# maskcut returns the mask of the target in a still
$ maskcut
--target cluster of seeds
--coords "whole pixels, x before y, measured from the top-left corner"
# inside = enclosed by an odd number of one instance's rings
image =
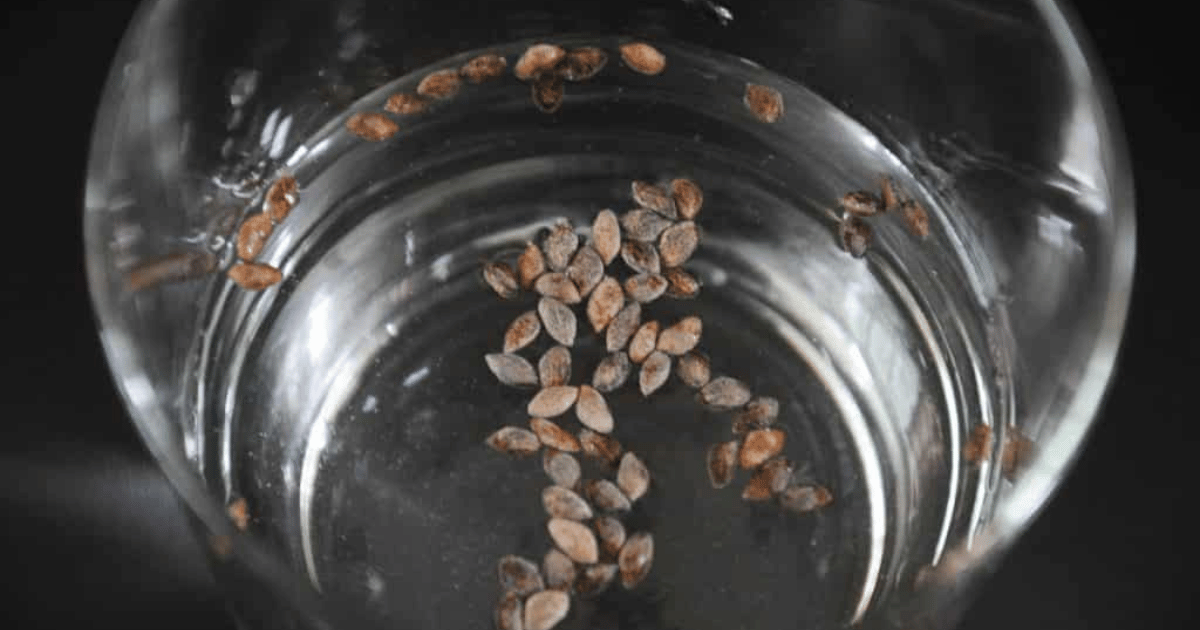
[[[236,241],[236,253],[239,260],[227,272],[228,277],[243,289],[257,292],[278,283],[283,279],[279,269],[256,260],[273,232],[275,227],[285,220],[298,200],[298,187],[296,179],[290,175],[284,174],[277,178],[269,188],[264,198],[261,211],[244,219],[238,231]]]
[[[839,226],[839,234],[844,249],[857,259],[864,256],[873,239],[873,232],[866,219],[889,213],[894,214],[898,211],[910,231],[919,238],[924,239],[929,235],[929,222],[927,213],[917,201],[900,194],[892,180],[885,176],[880,179],[880,195],[863,190],[846,193],[838,202],[843,211]]]

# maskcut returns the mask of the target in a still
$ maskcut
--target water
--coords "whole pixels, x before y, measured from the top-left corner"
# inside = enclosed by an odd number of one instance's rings
[[[643,312],[665,324],[691,313],[704,319],[703,348],[715,369],[780,400],[787,456],[835,495],[834,505],[811,515],[784,513],[775,503],[749,504],[739,498],[745,472],[723,491],[709,487],[704,462],[709,444],[730,439],[729,415],[705,411],[675,378],[647,401],[632,382],[609,398],[619,440],[650,464],[653,488],[626,518],[627,529],[654,534],[657,552],[649,579],[633,592],[615,588],[594,601],[576,600],[561,628],[822,628],[875,619],[920,566],[935,562],[950,541],[968,539],[988,513],[996,471],[965,467],[958,456],[965,433],[974,423],[1004,424],[1007,376],[992,358],[997,319],[984,307],[987,270],[973,261],[971,237],[950,231],[943,210],[865,128],[817,95],[747,62],[697,50],[664,47],[669,69],[657,78],[633,74],[613,57],[596,80],[567,86],[566,102],[556,115],[541,114],[530,103],[529,88],[511,77],[463,91],[428,114],[400,119],[401,132],[385,143],[366,143],[342,131],[344,115],[380,108],[389,93],[413,90],[423,73],[405,77],[370,94],[307,141],[290,165],[302,186],[302,200],[261,256],[284,271],[284,284],[258,295],[223,286],[211,301],[194,390],[201,467],[218,494],[248,497],[259,534],[320,590],[400,628],[485,628],[498,595],[494,562],[510,552],[539,560],[550,546],[539,494],[547,483],[539,458],[511,459],[485,448],[483,439],[502,425],[526,426],[529,392],[505,388],[489,373],[482,356],[498,350],[506,325],[536,300],[500,301],[479,279],[480,262],[500,255],[512,261],[527,239],[559,218],[571,219],[584,235],[597,210],[631,208],[630,180],[690,177],[704,189],[701,247],[688,265],[705,283],[696,301],[660,299]],[[864,260],[851,258],[839,246],[832,202],[848,190],[871,186],[886,172],[930,210],[933,234],[921,242],[892,215],[873,220],[876,242]],[[745,82],[768,84],[782,91],[788,111],[777,125],[756,122],[741,103]],[[581,325],[571,383],[588,382],[603,346]],[[525,356],[536,358],[549,344],[545,334]],[[570,430],[579,428],[571,413],[558,420]],[[616,51],[615,41],[581,42]],[[502,48],[512,62],[521,47]]]

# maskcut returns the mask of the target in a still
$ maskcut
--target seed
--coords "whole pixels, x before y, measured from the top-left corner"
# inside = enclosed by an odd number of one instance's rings
[[[543,469],[551,480],[557,485],[567,488],[575,489],[580,481],[582,472],[578,461],[570,454],[548,448],[543,457]]]
[[[574,561],[583,564],[595,564],[598,560],[598,549],[595,537],[591,530],[586,526],[576,521],[560,518],[553,518],[548,522],[547,529],[556,546]]]
[[[527,243],[526,247],[517,260],[517,276],[519,280],[519,284],[522,289],[528,290],[532,288],[535,282],[546,270],[546,264],[541,249],[532,243]]]
[[[687,261],[695,251],[699,243],[700,234],[696,224],[690,221],[684,221],[671,226],[662,233],[659,240],[659,252],[663,265],[667,267],[678,267]]]
[[[913,234],[923,239],[929,235],[929,221],[927,213],[921,205],[913,200],[905,200],[901,205],[904,219],[908,227]]]
[[[507,62],[504,57],[493,54],[485,54],[473,58],[464,64],[459,70],[459,74],[473,84],[477,84],[501,77],[507,67]]]
[[[660,326],[657,321],[651,321],[645,323],[639,328],[630,341],[628,352],[631,360],[635,363],[639,364],[646,360],[649,355],[654,352],[659,334]]]
[[[787,487],[792,471],[792,464],[786,457],[777,457],[766,462],[754,472],[742,493],[742,499],[749,501],[764,501],[783,491]]]
[[[639,389],[646,398],[663,386],[669,377],[671,365],[670,357],[661,351],[653,351],[643,364],[639,376]]]
[[[621,216],[620,223],[625,235],[630,239],[654,243],[661,233],[673,224],[670,220],[655,212],[643,209],[635,209],[627,212]]]
[[[509,325],[504,336],[503,347],[503,353],[512,353],[524,348],[534,341],[540,333],[541,325],[537,312],[532,310],[521,314]]]
[[[570,452],[578,452],[581,447],[578,438],[563,429],[552,421],[541,418],[531,418],[530,423],[530,428],[542,444],[557,451]]]
[[[514,74],[519,80],[528,81],[540,75],[553,70],[566,55],[566,51],[560,47],[553,45],[541,43],[529,47],[518,60],[514,66]]]
[[[542,274],[535,282],[535,291],[544,296],[554,298],[565,304],[576,304],[582,300],[577,287],[565,273],[557,272]]]
[[[637,586],[648,574],[652,564],[654,552],[653,538],[650,533],[640,532],[630,536],[619,554],[618,563],[621,576],[622,584],[626,589],[631,589]]]
[[[348,131],[362,139],[374,142],[388,139],[398,132],[399,126],[385,115],[373,112],[360,112],[352,115],[346,122],[346,127]]]
[[[617,462],[622,453],[622,446],[615,438],[597,433],[589,429],[582,429],[579,434],[582,451],[584,454],[600,461],[611,465]]]
[[[461,87],[461,79],[457,70],[448,69],[433,72],[427,75],[421,80],[416,89],[418,95],[436,99],[446,99],[455,96]]]
[[[488,446],[500,452],[512,455],[525,456],[535,453],[542,446],[535,434],[525,429],[507,426],[500,429],[487,438],[486,442]]]
[[[596,530],[603,559],[615,559],[626,540],[626,531],[620,520],[611,516],[598,516],[593,523]]]
[[[694,349],[700,340],[702,329],[702,322],[700,318],[695,316],[688,316],[662,331],[658,337],[657,349],[674,356],[680,356]]]
[[[640,274],[629,278],[625,282],[625,289],[627,296],[638,302],[647,303],[654,301],[666,291],[667,281],[663,276],[656,274]]]
[[[298,199],[298,190],[296,178],[289,175],[280,175],[268,190],[265,197],[263,211],[268,214],[275,223],[282,222],[288,215]]]
[[[580,423],[598,433],[609,433],[613,430],[614,424],[610,410],[602,395],[595,389],[588,385],[581,385],[578,389],[578,399],[575,410]]]
[[[524,608],[524,630],[550,630],[568,615],[570,602],[569,596],[561,590],[546,590],[534,594],[526,600]]]
[[[527,410],[530,416],[542,418],[549,418],[561,415],[571,408],[575,403],[578,396],[578,388],[571,386],[554,386],[541,389],[531,400],[528,405]]]
[[[774,123],[784,114],[784,106],[782,95],[775,89],[767,86],[756,84],[746,84],[744,96],[744,103],[754,117],[758,120],[765,123]]]
[[[645,464],[633,452],[628,452],[622,457],[617,474],[617,484],[623,493],[628,497],[631,502],[635,502],[643,496],[648,491],[650,483],[650,473]]]
[[[531,93],[532,99],[537,108],[544,113],[554,113],[561,107],[564,96],[564,84],[562,78],[553,74],[543,74],[535,79],[531,86]]]
[[[707,467],[711,485],[717,489],[724,488],[731,482],[736,470],[736,465],[739,446],[739,440],[735,440],[713,445],[709,450],[707,456]]]
[[[258,213],[249,217],[243,222],[239,231],[236,245],[239,258],[247,261],[251,261],[258,256],[273,231],[273,227],[270,216],[265,213]]]
[[[711,378],[710,360],[703,354],[692,350],[679,358],[677,365],[677,373],[681,381],[686,385],[698,390],[708,384]]]
[[[640,42],[632,42],[620,46],[620,53],[623,61],[629,68],[641,74],[648,75],[658,75],[665,69],[666,63],[665,56],[654,47]]]
[[[963,457],[969,464],[977,466],[989,458],[992,447],[992,431],[990,426],[981,424],[974,427],[971,432],[970,436],[963,448]]]
[[[573,345],[577,330],[576,318],[572,310],[560,301],[549,297],[542,297],[538,305],[538,311],[546,332],[557,342],[568,347]]]
[[[638,302],[628,302],[610,321],[606,334],[606,348],[610,353],[622,350],[636,331],[640,323],[641,307]]]
[[[625,303],[624,293],[620,283],[615,279],[607,276],[594,288],[586,308],[588,318],[594,330],[598,333],[611,323],[615,322],[615,318],[622,312],[622,308]],[[609,336],[613,334],[610,329]]]
[[[592,227],[592,245],[603,261],[604,265],[610,264],[618,254],[621,246],[621,227],[616,215],[611,210],[605,209],[597,214]]]
[[[581,297],[587,297],[604,277],[604,263],[600,256],[591,245],[584,245],[578,249],[566,271],[567,275],[576,286]]]
[[[512,269],[506,262],[492,261],[483,266],[483,277],[486,283],[503,299],[512,299],[517,295],[518,285]]]
[[[424,98],[415,94],[403,93],[398,93],[390,95],[385,104],[384,109],[391,113],[399,115],[412,115],[420,113],[426,109],[428,101]]]
[[[881,200],[870,192],[864,191],[852,191],[844,195],[838,202],[844,211],[852,215],[860,217],[868,217],[877,214],[883,210],[883,206]]]
[[[282,280],[282,273],[274,267],[260,263],[238,263],[229,269],[227,274],[230,279],[244,289],[254,291],[262,290],[276,284]]]
[[[545,511],[551,518],[562,518],[579,521],[590,519],[593,515],[592,510],[586,501],[572,490],[555,485],[544,488],[542,495],[542,500]]]
[[[658,252],[652,244],[641,241],[629,240],[622,245],[621,255],[626,264],[636,273],[659,273],[662,269]]]
[[[576,579],[577,572],[574,564],[571,559],[557,549],[552,548],[546,554],[543,560],[542,568],[547,588],[558,590],[569,590]]]
[[[569,222],[561,220],[552,227],[544,242],[543,246],[549,268],[553,271],[565,271],[578,246],[578,238]]]
[[[228,504],[226,510],[228,516],[236,528],[240,531],[247,531],[250,519],[247,501],[243,498],[239,497]]]
[[[538,379],[533,367],[528,360],[516,354],[500,353],[485,354],[485,361],[492,372],[502,384],[514,387],[537,387]]]
[[[862,219],[848,215],[840,223],[839,229],[843,248],[855,258],[863,258],[872,240],[872,229]]]
[[[704,386],[699,393],[700,403],[719,408],[730,409],[743,406],[751,399],[751,393],[747,386],[739,380],[725,376],[719,376]]]
[[[515,594],[521,598],[541,590],[544,588],[543,580],[537,565],[533,562],[523,557],[512,555],[505,555],[497,562],[497,572],[502,591],[507,594]]]
[[[497,630],[524,630],[523,607],[521,598],[514,594],[510,593],[504,595],[496,607],[494,614],[494,622]]]
[[[569,382],[571,373],[571,356],[569,350],[563,346],[554,346],[543,354],[538,363],[538,371],[540,383],[543,388],[548,387],[565,385]]]
[[[574,82],[582,81],[592,78],[602,70],[607,62],[608,56],[602,49],[595,47],[583,47],[570,50],[558,68],[559,74],[566,80]]]
[[[819,485],[790,485],[780,494],[780,503],[784,508],[797,513],[807,513],[826,506],[832,503],[833,497],[829,490]]]
[[[604,592],[611,584],[616,576],[618,569],[617,564],[598,564],[586,567],[580,573],[575,584],[576,593],[582,597],[594,597]]]
[[[625,352],[618,351],[609,354],[599,362],[593,376],[592,385],[596,390],[602,393],[610,393],[621,387],[627,380],[632,368],[631,362]]]
[[[739,455],[739,462],[742,468],[748,470],[756,468],[782,451],[786,441],[786,435],[783,431],[776,429],[760,429],[749,432],[745,437]]]
[[[629,511],[632,507],[630,501],[616,484],[604,479],[588,481],[584,485],[584,491],[589,500],[600,510],[607,511]]]
[[[662,273],[668,284],[665,294],[669,297],[676,299],[691,299],[696,297],[699,293],[701,285],[699,281],[694,275],[679,267],[665,269]]]
[[[887,176],[881,176],[880,181],[882,211],[894,211],[900,204],[899,198],[896,192],[893,180]]]
[[[699,186],[689,179],[681,178],[672,180],[671,185],[672,197],[679,215],[682,219],[691,220],[697,216],[703,204],[703,193]]]
[[[766,428],[775,422],[779,412],[779,404],[776,398],[761,396],[753,399],[736,415],[733,424],[733,432],[740,435],[755,429]]]
[[[646,182],[634,180],[631,186],[633,200],[640,206],[653,211],[669,219],[673,220],[678,218],[678,213],[673,200],[662,188]]]
[[[1010,481],[1014,481],[1020,472],[1034,455],[1034,442],[1019,432],[1015,426],[1009,426],[1006,432],[1005,442],[1001,452],[1000,461],[1003,476]]]

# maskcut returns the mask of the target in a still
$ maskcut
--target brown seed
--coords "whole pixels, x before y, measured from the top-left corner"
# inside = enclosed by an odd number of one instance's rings
[[[519,355],[506,353],[490,353],[485,356],[485,361],[492,372],[502,384],[514,387],[536,387],[538,383],[538,378],[532,364],[527,360]]]
[[[687,220],[693,220],[698,214],[703,204],[703,193],[699,186],[689,179],[681,178],[672,180],[671,185],[672,198],[674,202],[680,218]]]
[[[483,277],[486,283],[503,299],[512,299],[517,295],[518,287],[516,278],[512,269],[507,263],[495,261],[484,264],[483,271]]]
[[[552,347],[543,354],[538,363],[539,382],[543,388],[556,386],[567,385],[571,375],[571,355],[568,349],[561,345]]]
[[[568,81],[576,82],[590,79],[600,72],[607,63],[608,56],[602,49],[595,47],[583,47],[570,50],[558,67],[558,74]]]
[[[780,494],[780,503],[784,508],[797,513],[807,513],[826,506],[832,503],[833,497],[829,490],[819,485],[790,485]]]
[[[627,302],[623,308],[614,316],[609,324],[606,334],[606,348],[610,353],[622,350],[636,331],[640,324],[641,308],[640,304],[636,302]]]
[[[647,242],[655,242],[664,230],[673,225],[670,220],[655,212],[643,209],[634,209],[623,214],[620,219],[620,225],[627,238]]]
[[[273,225],[269,215],[262,213],[257,213],[247,218],[242,224],[239,230],[236,246],[238,257],[247,261],[251,261],[258,256],[273,231]]]
[[[509,325],[504,336],[503,347],[503,353],[513,353],[526,347],[536,339],[541,330],[541,324],[537,312],[532,310],[521,314]]]
[[[278,283],[283,279],[280,271],[274,267],[260,263],[237,263],[227,271],[228,277],[242,288],[247,290],[254,291],[262,290]]]
[[[707,405],[724,409],[731,409],[745,405],[751,399],[751,392],[745,384],[738,380],[727,376],[719,376],[704,386],[699,393],[700,402]]]
[[[569,595],[560,590],[546,590],[534,594],[527,599],[524,605],[524,630],[549,630],[563,620],[568,615],[570,603]]]
[[[711,379],[710,361],[704,354],[693,351],[681,356],[677,364],[677,373],[681,381],[686,385],[698,390],[708,384]]]
[[[838,202],[844,211],[852,215],[860,217],[869,217],[880,213],[883,209],[883,204],[880,199],[871,193],[866,191],[852,191],[844,195]]]
[[[973,466],[977,466],[989,458],[992,448],[992,431],[990,426],[981,424],[974,427],[966,443],[963,448],[963,456],[966,461]]]
[[[576,521],[560,518],[553,518],[548,522],[547,529],[556,546],[574,561],[583,564],[595,564],[598,560],[598,546],[594,535],[588,527]]]
[[[587,481],[584,485],[584,493],[597,509],[605,511],[629,511],[632,507],[629,500],[616,484],[604,479]]]
[[[532,288],[535,282],[546,270],[546,262],[541,249],[532,243],[527,243],[526,247],[517,260],[517,276],[519,280],[519,284],[522,289],[528,290]]]
[[[761,396],[750,400],[735,417],[733,424],[734,433],[741,435],[753,430],[767,427],[774,423],[779,414],[779,404],[777,399],[771,397]]]
[[[629,267],[636,273],[659,273],[661,269],[660,257],[654,245],[642,241],[628,240],[623,245],[621,251],[622,258]]]
[[[615,438],[597,433],[589,429],[582,429],[579,434],[582,451],[584,454],[600,461],[611,465],[616,464],[621,455],[623,450],[621,445]]]
[[[535,453],[542,445],[535,434],[525,429],[507,426],[500,429],[486,439],[487,445],[495,450],[512,455],[525,456]]]
[[[605,265],[610,264],[618,254],[621,246],[621,227],[615,213],[605,208],[597,214],[592,227],[592,246],[599,255]]]
[[[653,351],[643,364],[639,376],[639,389],[646,398],[663,386],[669,377],[671,366],[671,358],[661,351]]]
[[[1005,441],[1000,456],[1000,463],[1003,476],[1010,481],[1014,481],[1018,475],[1028,463],[1034,454],[1034,442],[1029,438],[1021,434],[1015,427],[1010,425],[1007,429]]]
[[[739,448],[739,440],[735,440],[713,445],[709,450],[707,456],[707,467],[711,485],[717,489],[724,488],[731,482],[736,470],[737,459]]]
[[[617,484],[623,493],[628,497],[631,502],[635,502],[643,496],[648,491],[650,483],[650,472],[644,463],[633,452],[627,452],[622,458],[619,465],[617,475]]]
[[[531,400],[528,405],[527,410],[530,416],[544,418],[556,417],[565,413],[575,404],[578,396],[578,388],[571,386],[555,386],[541,389]]]
[[[529,423],[532,431],[538,438],[541,444],[557,451],[573,453],[578,452],[581,448],[578,438],[568,432],[552,421],[541,418],[532,418]]]
[[[784,104],[782,96],[776,89],[767,86],[756,84],[746,84],[744,96],[744,103],[754,117],[758,120],[765,123],[775,123],[784,114]]]
[[[649,356],[655,350],[660,329],[659,323],[653,320],[642,324],[633,336],[629,344],[628,354],[633,363],[640,364],[646,360]]]
[[[507,67],[507,62],[504,57],[493,54],[485,54],[473,58],[464,64],[459,70],[459,74],[473,84],[478,84],[490,80],[498,78],[503,75]]]
[[[577,487],[582,475],[581,467],[575,457],[567,453],[561,452],[548,447],[543,457],[543,469],[551,480],[557,485],[567,488],[573,489]]]
[[[418,95],[436,99],[446,99],[455,96],[461,87],[461,79],[457,70],[448,69],[433,72],[425,76],[417,86],[416,91]]]
[[[553,518],[563,518],[571,520],[580,521],[592,518],[593,514],[591,508],[586,501],[572,490],[555,485],[544,488],[542,495],[543,506],[547,514]]]
[[[847,216],[840,222],[839,231],[843,247],[848,252],[855,258],[863,258],[872,240],[872,230],[869,225],[859,218],[851,216]]]
[[[666,67],[666,58],[662,53],[652,46],[639,42],[632,42],[620,46],[620,54],[626,66],[638,73],[646,75],[659,75]]]
[[[385,104],[384,109],[391,113],[399,115],[413,115],[423,112],[427,107],[428,100],[415,94],[403,93],[397,93],[390,95]]]
[[[547,588],[558,590],[569,590],[575,581],[577,574],[577,570],[571,559],[559,550],[553,548],[548,551],[543,559],[542,568]]]
[[[536,563],[522,557],[513,555],[505,555],[497,562],[497,570],[498,578],[502,591],[507,594],[515,594],[521,598],[541,590],[544,588],[543,580]]]
[[[631,589],[637,586],[648,574],[652,565],[654,552],[653,538],[650,533],[640,532],[630,536],[619,554],[618,563],[621,576],[622,584],[626,589]]]
[[[624,287],[628,297],[640,303],[649,303],[659,298],[666,291],[667,281],[663,276],[656,274],[640,274],[626,279]]]
[[[694,349],[699,342],[703,328],[701,318],[694,316],[687,316],[675,324],[665,329],[659,334],[657,342],[657,349],[673,356],[680,356]]]
[[[626,531],[620,520],[611,516],[599,516],[593,522],[599,542],[602,558],[608,560],[615,560],[626,539]]]
[[[510,593],[503,596],[495,608],[494,619],[496,630],[524,630],[524,618],[522,601],[520,596]]]
[[[532,46],[526,50],[514,65],[514,74],[519,80],[528,81],[538,76],[552,71],[566,56],[566,51],[558,46],[540,43]]]
[[[542,113],[555,113],[561,106],[564,96],[564,84],[562,78],[553,74],[544,74],[535,78],[531,86],[531,94],[533,102]]]
[[[546,332],[557,342],[568,347],[573,346],[577,328],[576,317],[569,307],[560,301],[549,297],[542,297],[538,305],[538,311]]]
[[[699,243],[700,234],[696,224],[690,221],[684,221],[667,228],[661,235],[659,241],[659,252],[663,265],[667,267],[678,267],[687,261],[695,251]]]
[[[244,498],[239,497],[228,504],[226,510],[228,516],[236,528],[240,531],[246,531],[249,525],[250,517],[247,503]]]
[[[786,441],[786,435],[783,431],[776,429],[760,429],[746,433],[739,455],[739,462],[742,468],[748,470],[756,468],[782,451]]]
[[[598,433],[611,433],[614,426],[613,418],[603,395],[589,385],[580,385],[578,389],[578,400],[576,404],[576,413],[581,424]]]
[[[880,179],[880,183],[882,210],[886,212],[895,210],[899,207],[900,203],[892,178],[883,175]]]
[[[358,137],[373,142],[385,140],[395,135],[399,129],[399,125],[383,114],[372,112],[358,112],[347,118],[346,125],[347,130]]]
[[[911,232],[920,238],[925,239],[929,234],[929,221],[927,213],[919,203],[913,200],[906,200],[901,204],[901,208],[905,222]]]
[[[701,285],[699,281],[694,275],[679,267],[665,269],[662,273],[668,284],[665,294],[669,297],[676,299],[691,299],[696,297],[699,293]]]
[[[575,592],[582,597],[588,598],[597,596],[605,591],[615,579],[618,569],[617,564],[598,564],[584,568],[580,573],[575,584]]]
[[[546,257],[546,262],[551,270],[560,272],[565,271],[579,245],[579,240],[570,223],[566,221],[559,221],[551,229],[544,242],[543,247]]]
[[[278,223],[284,221],[298,200],[298,190],[296,178],[289,175],[280,175],[268,190],[265,197],[263,211],[269,215],[272,221]]]
[[[598,333],[613,322],[615,317],[620,313],[625,302],[624,293],[620,283],[615,279],[607,276],[596,286],[591,295],[586,308],[588,319],[594,330]]]
[[[653,211],[669,219],[673,220],[678,218],[678,213],[673,200],[662,188],[647,182],[634,180],[631,185],[632,197],[639,206]]]
[[[780,493],[787,487],[792,471],[792,464],[786,457],[777,457],[766,462],[753,473],[742,494],[742,499],[749,501],[765,501]]]
[[[584,245],[578,249],[566,271],[567,275],[576,286],[581,297],[588,296],[604,277],[604,263],[600,256],[591,245]]]
[[[596,390],[602,393],[610,393],[621,387],[626,381],[632,369],[632,365],[626,353],[619,351],[608,354],[599,362],[593,376],[592,385]]]
[[[565,304],[576,304],[582,300],[577,287],[565,273],[557,272],[542,274],[535,282],[535,291],[544,296],[553,298]]]

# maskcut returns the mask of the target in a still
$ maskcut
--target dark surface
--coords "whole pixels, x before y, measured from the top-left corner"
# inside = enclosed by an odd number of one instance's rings
[[[107,1],[75,10],[72,2],[21,2],[9,6],[3,41],[8,69],[3,99],[9,135],[6,154],[20,161],[5,171],[8,196],[2,287],[5,340],[0,357],[5,385],[0,446],[0,552],[9,585],[0,596],[0,627],[222,629],[232,627],[187,525],[185,513],[144,450],[116,396],[97,341],[84,282],[79,218],[87,139],[105,73],[135,2]],[[1200,354],[1193,313],[1179,298],[1194,293],[1195,153],[1198,137],[1193,105],[1181,94],[1194,72],[1193,34],[1183,17],[1164,20],[1147,5],[1111,4],[1111,8],[1083,7],[1081,13],[1113,82],[1128,133],[1138,190],[1138,265],[1133,302],[1118,375],[1092,440],[1058,495],[1015,548],[963,622],[968,630],[1179,627],[1195,608],[1195,582],[1187,568],[1193,557],[1184,483],[1198,478],[1190,461],[1194,416],[1185,406],[1195,390]]]

